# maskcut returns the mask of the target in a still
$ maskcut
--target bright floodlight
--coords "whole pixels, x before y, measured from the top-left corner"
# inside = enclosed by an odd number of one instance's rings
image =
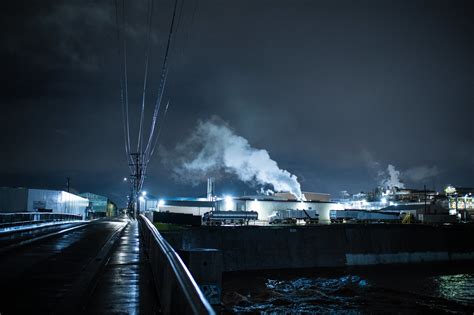
[[[142,191],[142,196],[146,196],[147,194],[147,192],[146,191]]]
[[[233,200],[232,196],[224,196],[225,206],[225,210],[232,210],[233,208]]]
[[[128,180],[127,177],[124,177],[123,180],[125,182]]]
[[[162,199],[160,199],[158,205],[161,206],[165,205],[165,201]]]

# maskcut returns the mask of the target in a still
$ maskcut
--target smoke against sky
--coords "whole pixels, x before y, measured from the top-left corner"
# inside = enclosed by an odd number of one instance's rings
[[[305,190],[335,193],[343,189],[351,192],[372,189],[380,183],[379,171],[386,173],[388,163],[394,165],[406,187],[421,188],[426,184],[440,189],[447,184],[468,187],[473,185],[474,165],[473,98],[472,79],[474,71],[474,13],[472,0],[446,1],[376,1],[325,0],[317,1],[289,0],[225,2],[200,0],[196,12],[192,2],[184,2],[180,26],[176,31],[165,98],[171,103],[158,144],[172,149],[187,136],[198,119],[206,119],[215,114],[224,119],[254,147],[267,150],[280,167],[295,173]],[[5,3],[0,12],[6,31],[0,34],[0,61],[4,79],[0,95],[0,151],[0,185],[59,189],[65,187],[66,177],[72,177],[72,187],[80,191],[94,191],[122,203],[129,191],[122,178],[130,175],[123,147],[123,135],[120,105],[120,59],[117,53],[114,2],[89,0],[35,1],[18,0]],[[129,20],[128,62],[131,115],[139,112],[139,101],[143,85],[143,53],[146,24],[146,1],[126,1]],[[150,163],[145,187],[159,196],[184,196],[205,194],[205,180],[197,186],[171,181],[172,170],[156,156]],[[156,97],[161,65],[173,2],[158,2],[155,13],[153,43],[150,64],[150,101]],[[236,187],[236,179],[219,182],[218,189],[235,193],[250,191],[247,187]],[[369,150],[379,164],[378,170],[368,167],[367,162],[357,154]],[[132,130],[137,130],[136,117],[132,117]]]
[[[224,172],[236,175],[242,182],[259,186],[271,186],[276,192],[290,192],[298,198],[302,198],[301,187],[296,176],[285,170],[279,168],[277,162],[271,159],[269,154],[266,150],[253,148],[246,139],[238,135],[222,120],[215,116],[205,121],[199,121],[196,129],[192,132],[191,136],[178,146],[174,155],[182,157],[175,169],[180,178],[202,180],[208,176],[216,176],[216,173]]]
[[[400,180],[400,171],[396,170],[394,166],[390,164],[389,164],[387,168],[386,175],[384,179],[380,182],[380,185],[385,188],[391,188],[395,187],[400,188],[405,188],[405,186]]]
[[[376,160],[370,152],[365,149],[362,153],[362,158],[365,160],[367,167],[371,172],[373,174],[374,182],[380,186],[386,188],[398,187],[399,188],[405,188],[405,182],[409,181],[411,185],[415,185],[426,184],[426,180],[430,185],[432,180],[442,173],[437,166],[428,166],[424,165],[411,167],[404,170],[399,170],[392,164],[388,164],[386,168],[382,167],[380,162]]]
[[[420,182],[427,179],[430,179],[439,175],[442,172],[435,166],[418,166],[410,168],[403,172],[403,176],[409,180],[416,182]]]

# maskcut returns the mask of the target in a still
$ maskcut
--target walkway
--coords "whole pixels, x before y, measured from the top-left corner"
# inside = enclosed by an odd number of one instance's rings
[[[120,238],[117,242],[109,260],[99,279],[96,287],[92,294],[89,302],[84,313],[89,314],[156,314],[160,313],[151,271],[150,266],[139,236],[138,222],[133,219],[127,227]]]

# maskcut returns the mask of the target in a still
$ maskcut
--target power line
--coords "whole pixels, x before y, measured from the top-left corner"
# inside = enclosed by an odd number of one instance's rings
[[[141,185],[143,186],[144,179],[145,179],[148,167],[148,165],[154,152],[156,146],[163,126],[163,123],[165,119],[168,109],[170,101],[168,100],[165,110],[162,117],[161,124],[158,124],[158,128],[157,135],[156,135],[154,143],[150,152],[148,156],[144,157],[146,160],[144,164],[144,168],[142,180],[142,184]]]
[[[118,50],[119,58],[121,64],[120,71],[120,98],[122,110],[123,127],[125,150],[133,181],[131,198],[134,198],[137,205],[137,211],[139,207],[138,195],[142,188],[149,162],[155,150],[162,129],[162,125],[167,113],[170,103],[169,99],[163,112],[161,115],[161,105],[168,77],[170,53],[175,45],[173,39],[174,33],[179,29],[181,22],[181,18],[184,8],[184,0],[182,0],[177,18],[178,6],[178,0],[174,2],[173,12],[169,28],[165,52],[161,68],[160,80],[147,141],[145,147],[143,141],[146,101],[146,97],[148,84],[150,53],[151,49],[151,37],[153,21],[154,0],[148,0],[146,43],[144,58],[144,68],[142,94],[140,108],[140,116],[137,141],[136,152],[131,153],[130,128],[130,111],[128,89],[127,39],[127,18],[125,0],[122,0],[120,13],[119,0],[114,0],[115,8]]]
[[[144,75],[143,86],[142,101],[139,131],[137,143],[137,151],[140,151],[142,144],[142,137],[143,123],[145,108],[146,93],[148,73],[149,56],[150,46],[150,41],[151,31],[153,12],[154,0],[149,0],[148,5],[148,15],[147,24],[148,24],[146,40],[145,60]]]
[[[128,110],[126,110],[125,99],[125,86],[123,72],[124,74],[123,65],[121,61],[120,80],[120,96],[122,112],[123,127],[125,152],[127,160],[130,162],[129,147],[129,141],[128,143],[129,135],[129,131],[127,127],[128,115]],[[117,38],[117,47],[119,58],[119,60],[122,60],[122,52],[121,39],[120,35],[122,27],[120,23],[119,17],[118,0],[114,0],[115,8],[115,13],[116,17],[115,22],[116,22]]]
[[[168,72],[168,60],[171,41],[173,37],[174,22],[175,20],[178,0],[175,0],[172,18],[168,35],[167,43],[161,71],[161,77],[159,89],[156,102],[155,103],[155,109],[153,114],[152,123],[150,130],[150,133],[147,145],[145,151],[147,155],[150,149],[150,145],[152,144],[152,140],[154,135],[156,122],[159,111],[164,90],[166,83],[167,76]]]
[[[127,29],[127,25],[125,9],[125,0],[122,0],[122,11],[123,21],[122,25],[123,29],[122,28],[123,46],[124,68],[123,67],[124,75],[125,100],[125,106],[127,137],[127,152],[130,153],[130,136],[129,113],[129,105],[128,90],[128,86],[127,51],[126,39]]]

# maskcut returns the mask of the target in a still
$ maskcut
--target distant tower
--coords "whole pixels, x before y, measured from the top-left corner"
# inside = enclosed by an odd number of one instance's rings
[[[207,181],[207,200],[209,201],[213,201],[214,191],[214,179],[210,177]]]
[[[67,192],[70,192],[70,177],[67,177],[66,188],[67,188]]]

